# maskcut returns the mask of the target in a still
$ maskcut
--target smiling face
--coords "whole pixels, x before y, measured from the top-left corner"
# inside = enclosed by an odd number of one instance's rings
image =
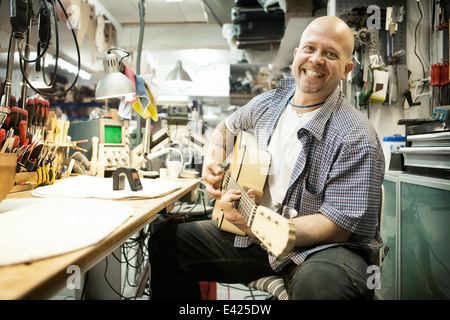
[[[327,16],[319,18],[313,21],[304,31],[298,48],[294,50],[293,73],[294,77],[297,81],[297,90],[295,96],[296,103],[317,102],[324,101],[335,89],[340,81],[344,79],[354,66],[350,60],[353,50],[354,42],[353,33],[343,21],[336,17]]]

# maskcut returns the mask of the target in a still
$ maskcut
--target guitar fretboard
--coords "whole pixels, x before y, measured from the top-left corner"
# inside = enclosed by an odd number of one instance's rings
[[[250,197],[247,193],[237,182],[233,177],[232,179],[230,172],[226,172],[224,179],[225,184],[224,185],[226,190],[235,189],[240,191],[241,197],[238,206],[237,210],[241,213],[247,223],[248,226],[251,227],[257,207],[254,201]]]

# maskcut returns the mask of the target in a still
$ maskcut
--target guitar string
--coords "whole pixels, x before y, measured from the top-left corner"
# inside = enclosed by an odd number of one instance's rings
[[[241,213],[250,227],[253,221],[255,205],[253,201],[237,182],[231,176],[231,174],[227,174],[226,176],[227,184],[226,182],[227,189],[230,189],[230,181],[232,184],[231,188],[232,187],[236,189],[241,192],[241,201],[239,201],[239,206],[244,209],[248,209],[248,213],[243,210],[239,210],[245,212],[241,212]]]
[[[236,181],[235,179],[231,177],[231,172],[227,172],[224,178],[225,183],[226,181],[225,187],[228,191],[230,188],[230,181],[231,183],[231,188],[234,188],[240,191],[243,196],[239,202],[238,208],[240,207],[243,199],[244,201],[243,206],[249,206],[250,208],[249,213],[244,212],[240,211],[243,215],[249,226],[251,226],[256,213],[256,205],[252,199],[248,195]],[[266,236],[268,232],[272,236],[268,237],[274,239],[279,239],[279,234],[275,232],[275,229],[269,229],[265,230]],[[252,216],[251,223],[248,223],[249,216]],[[271,244],[265,244],[268,245],[271,247]]]
[[[239,203],[241,207],[243,207],[251,212],[254,208],[254,206],[251,199],[248,195],[240,186],[234,179],[231,179],[233,186],[241,192],[241,199]]]

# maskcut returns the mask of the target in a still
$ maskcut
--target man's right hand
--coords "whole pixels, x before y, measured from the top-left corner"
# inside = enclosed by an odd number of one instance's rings
[[[222,168],[214,161],[205,159],[203,167],[203,171],[202,175],[204,183],[205,183],[207,192],[216,200],[220,198],[221,194],[220,185],[224,174]]]
[[[215,200],[220,199],[221,195],[220,185],[224,175],[221,165],[225,160],[227,156],[227,150],[232,150],[234,143],[234,136],[232,132],[227,129],[226,120],[224,120],[217,126],[212,134],[209,147],[204,160],[202,174],[203,180],[206,186],[207,191]]]

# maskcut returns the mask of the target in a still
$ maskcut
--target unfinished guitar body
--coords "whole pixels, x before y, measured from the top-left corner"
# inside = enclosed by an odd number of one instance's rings
[[[295,242],[295,228],[294,223],[270,209],[259,205],[270,166],[270,154],[264,151],[258,150],[254,136],[243,131],[237,138],[233,152],[231,162],[224,174],[222,185],[223,190],[235,189],[241,191],[241,196],[236,209],[241,213],[248,225],[267,250],[277,257],[281,257],[285,256],[293,249]],[[241,235],[245,235],[241,230],[226,220],[220,210],[219,200],[216,203],[213,213],[213,219],[217,219],[219,228],[225,231]],[[247,191],[254,188],[256,197],[255,201],[248,196]]]
[[[255,190],[255,202],[259,204],[262,196],[265,183],[269,172],[271,157],[270,153],[258,149],[255,136],[247,132],[241,131],[237,137],[229,165],[229,170],[231,175],[246,192],[250,189]],[[221,230],[226,231],[240,235],[245,235],[242,231],[224,218],[222,213],[220,212],[219,201],[216,201],[212,216],[212,218],[218,220],[218,225]]]

